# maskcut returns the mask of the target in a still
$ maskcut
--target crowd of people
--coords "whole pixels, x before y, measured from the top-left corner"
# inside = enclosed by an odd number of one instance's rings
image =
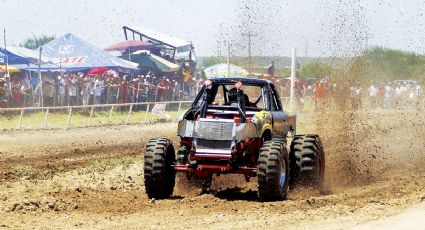
[[[0,107],[16,107],[47,106],[68,106],[102,104],[112,104],[192,100],[203,85],[201,78],[181,77],[173,73],[157,76],[154,72],[149,72],[143,75],[120,75],[113,71],[100,74],[89,75],[82,73],[63,73],[44,77],[41,85],[38,76],[26,76],[7,78],[0,78]],[[327,77],[322,79],[305,79],[297,78],[294,87],[295,99],[297,110],[302,110],[307,98],[311,98],[316,109],[320,108],[323,104],[331,100],[338,105],[345,104],[348,100],[353,108],[360,108],[365,105],[374,108],[395,108],[419,99],[422,93],[422,89],[415,81],[396,81],[365,86],[343,84],[338,84]],[[289,79],[273,79],[282,97],[289,97],[290,83]],[[144,108],[143,105],[136,108]]]
[[[357,109],[366,107],[373,108],[381,108],[385,109],[400,108],[419,103],[423,96],[422,87],[414,81],[402,80],[395,81],[384,83],[365,85],[356,84],[354,87],[347,82],[337,83],[328,77],[321,79],[311,80],[296,79],[294,87],[295,101],[298,110],[302,110],[305,104],[306,98],[311,98],[316,109],[318,109],[325,104],[331,102],[337,106],[343,106]],[[280,85],[283,96],[289,97],[290,87],[290,81],[283,81]]]
[[[184,79],[180,78],[175,74],[167,74],[159,76],[152,72],[142,75],[120,75],[112,71],[100,74],[89,75],[82,73],[64,73],[42,78],[41,85],[38,76],[11,77],[12,79],[6,78],[0,78],[0,95],[1,107],[10,107],[47,106],[67,106],[101,104],[133,103],[140,102],[155,102],[185,100],[190,100],[195,96],[201,85],[201,80],[194,78],[188,78]]]
[[[364,89],[360,87],[352,87],[351,90],[353,101],[357,106],[362,106],[362,99],[366,95],[369,100],[369,106],[373,108],[387,108],[387,109],[406,106],[418,102],[422,94],[422,90],[421,86],[414,81],[399,80],[391,82],[384,83],[382,82],[378,84],[375,83]]]

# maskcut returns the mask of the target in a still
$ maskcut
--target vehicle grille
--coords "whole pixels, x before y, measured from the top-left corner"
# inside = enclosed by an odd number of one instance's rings
[[[200,149],[230,149],[231,147],[231,142],[233,141],[227,140],[213,140],[197,139],[197,148]]]
[[[195,128],[194,137],[210,140],[232,140],[233,123],[229,122],[212,122],[200,121],[195,124]]]

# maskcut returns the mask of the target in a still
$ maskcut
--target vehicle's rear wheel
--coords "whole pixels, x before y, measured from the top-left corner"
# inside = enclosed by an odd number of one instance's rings
[[[145,189],[147,194],[149,198],[162,199],[169,198],[172,194],[174,189],[175,183],[175,179],[176,173],[173,167],[175,163],[175,155],[174,148],[171,141],[166,138],[152,138],[146,146],[146,150],[144,160],[144,179]]]
[[[288,191],[289,174],[288,155],[286,148],[281,141],[274,141],[273,140],[264,142],[263,146],[260,150],[260,153],[258,161],[258,187],[259,195],[260,199],[267,201],[276,200],[282,200],[286,198]]]
[[[291,147],[289,155],[290,163],[290,180],[291,184],[295,184],[300,182],[316,186],[322,189],[324,180],[325,168],[325,155],[320,137],[317,135],[296,135],[291,143]]]

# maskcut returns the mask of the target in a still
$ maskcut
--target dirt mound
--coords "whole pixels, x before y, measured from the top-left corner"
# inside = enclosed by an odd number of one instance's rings
[[[18,212],[23,213],[30,212],[34,212],[57,211],[55,212],[61,211],[65,211],[73,209],[78,209],[78,205],[67,202],[66,201],[62,199],[52,200],[46,200],[46,199],[42,201],[36,200],[25,200],[21,202],[13,203],[13,205],[7,210],[5,211],[10,212]]]

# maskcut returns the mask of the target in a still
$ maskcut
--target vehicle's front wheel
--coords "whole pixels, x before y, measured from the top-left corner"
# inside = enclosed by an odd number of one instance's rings
[[[288,155],[286,148],[283,143],[279,141],[274,141],[273,140],[264,142],[263,147],[260,149],[260,153],[258,161],[258,190],[260,199],[267,201],[276,200],[282,200],[286,198],[288,191],[289,174]]]
[[[176,173],[173,167],[175,164],[175,155],[174,148],[171,141],[166,138],[154,138],[149,140],[149,142],[146,147],[146,150],[144,160],[144,179],[145,189],[147,194],[149,198],[162,199],[169,198],[172,194],[174,189]]]

